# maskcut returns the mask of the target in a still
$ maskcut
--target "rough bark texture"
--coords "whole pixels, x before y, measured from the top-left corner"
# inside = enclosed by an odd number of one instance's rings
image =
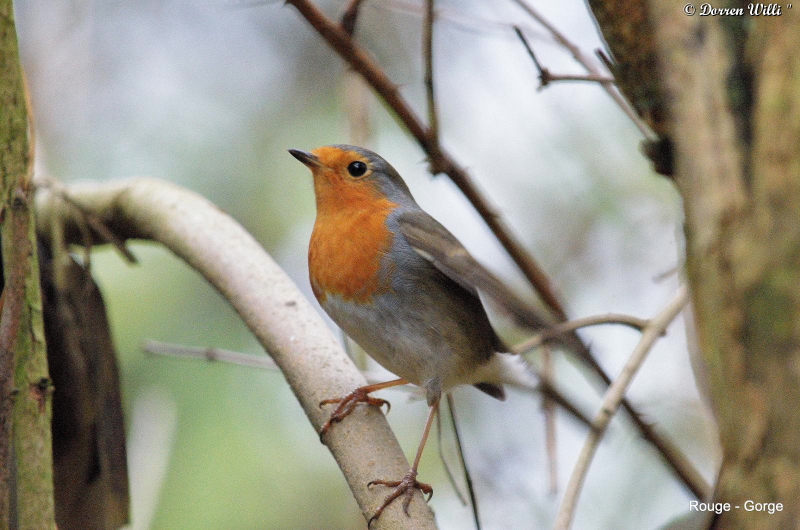
[[[657,46],[652,24],[649,18],[646,0],[587,0],[613,59],[613,71],[617,86],[632,105],[638,114],[649,126],[657,136],[657,140],[646,140],[643,145],[643,151],[652,160],[655,170],[662,174],[671,176],[674,172],[674,162],[664,93],[659,75]]]
[[[39,271],[35,240],[35,225],[29,176],[31,159],[28,137],[27,112],[11,0],[1,0],[0,5],[0,175],[2,179],[2,247],[4,282],[2,315],[0,319],[0,529],[10,524],[22,529],[46,529],[55,527],[54,520],[50,423],[52,386],[48,377],[39,280]]]
[[[667,131],[663,94],[658,76],[658,64],[655,38],[651,24],[647,16],[647,7],[644,0],[587,0],[590,6],[602,35],[614,60],[614,74],[617,85],[639,114],[659,137],[665,135]]]
[[[683,1],[651,0],[650,14],[660,46],[663,82],[670,101],[671,134],[676,143],[677,183],[684,201],[688,280],[691,286],[699,349],[705,362],[708,389],[719,424],[723,461],[714,500],[740,506],[715,518],[715,528],[800,529],[800,54],[800,12],[784,7],[781,17],[686,17]],[[783,504],[783,510],[772,514],[743,509],[746,501]]]

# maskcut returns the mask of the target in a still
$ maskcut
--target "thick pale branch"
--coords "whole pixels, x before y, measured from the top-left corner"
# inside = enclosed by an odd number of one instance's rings
[[[85,211],[89,211],[123,239],[138,238],[160,242],[202,274],[231,304],[281,369],[315,429],[319,430],[329,413],[318,406],[321,400],[345,394],[366,381],[340,347],[330,330],[292,282],[248,233],[231,218],[202,197],[174,185],[151,179],[136,179],[104,184],[69,185],[67,192]],[[384,491],[367,489],[367,482],[380,478],[400,478],[407,472],[408,464],[383,415],[372,407],[361,407],[326,435],[326,442],[343,473],[364,515],[368,519],[383,501]],[[375,528],[435,528],[434,516],[420,494],[411,503],[411,518],[405,517],[399,504],[391,505],[375,524]],[[76,207],[65,207],[57,201],[43,199],[37,203],[45,232],[55,218],[64,221],[67,240],[80,243]]]
[[[678,315],[687,303],[688,297],[686,288],[682,287],[673,299],[658,315],[654,317],[644,329],[641,338],[617,379],[613,381],[605,395],[599,411],[592,422],[593,428],[588,435],[569,482],[556,520],[555,528],[559,530],[567,530],[571,525],[580,492],[593,457],[610,422],[622,403],[625,393],[641,365],[659,337],[663,335],[667,327]]]

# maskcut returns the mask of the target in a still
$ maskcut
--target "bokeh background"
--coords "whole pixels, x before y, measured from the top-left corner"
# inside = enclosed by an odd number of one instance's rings
[[[310,175],[285,150],[349,142],[346,67],[293,8],[278,2],[143,0],[136,1],[20,0],[15,4],[24,65],[31,88],[37,135],[37,171],[65,181],[114,179],[146,174],[179,183],[208,197],[251,231],[310,298],[305,250],[315,217]],[[443,143],[466,166],[505,219],[550,274],[573,317],[615,311],[649,318],[669,300],[678,285],[682,240],[679,198],[669,181],[655,176],[639,151],[640,133],[599,87],[584,83],[560,83],[538,92],[537,72],[509,24],[522,24],[541,61],[555,73],[581,73],[581,68],[511,1],[438,0],[442,12],[435,29],[435,69]],[[132,490],[132,529],[268,529],[364,528],[364,522],[333,460],[310,426],[280,374],[227,365],[147,356],[140,348],[144,339],[232,349],[264,356],[264,352],[222,298],[185,265],[156,245],[132,245],[141,265],[130,267],[112,251],[97,249],[91,266],[105,294],[120,355]],[[468,464],[472,468],[484,529],[546,528],[552,524],[564,486],[587,432],[560,412],[558,426],[559,494],[549,493],[541,403],[520,393],[501,404],[469,388],[455,391]],[[624,418],[616,418],[592,464],[574,528],[654,528],[687,511],[690,498]],[[691,369],[683,320],[679,319],[653,350],[629,395],[664,434],[669,434],[711,482],[719,459],[712,422],[698,394]],[[420,204],[453,231],[480,260],[531,297],[516,268],[447,177],[430,178],[422,152],[377,99],[369,97],[370,134],[367,144],[390,161],[406,179]],[[421,58],[421,3],[417,0],[367,0],[356,33],[421,115],[425,113]],[[432,506],[443,529],[473,528],[471,512],[458,502],[432,443],[423,458],[421,478],[436,486]],[[535,1],[536,6],[586,52],[602,46],[583,1]],[[607,326],[581,332],[609,373],[617,374],[639,336],[627,328]],[[411,457],[423,427],[426,406],[400,391],[386,391],[394,406],[388,419]],[[596,387],[573,362],[557,354],[557,377],[587,412],[594,413],[600,400]],[[492,316],[498,330],[512,342],[524,337],[500,315]],[[345,1],[319,2],[327,14],[339,17]],[[444,452],[453,460],[452,435],[444,433]]]

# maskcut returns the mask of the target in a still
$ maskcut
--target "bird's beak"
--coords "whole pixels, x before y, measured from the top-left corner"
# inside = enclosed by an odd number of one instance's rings
[[[316,167],[321,167],[322,164],[318,157],[308,152],[302,150],[294,149],[288,149],[288,152],[298,160],[304,164],[308,167],[312,169]]]

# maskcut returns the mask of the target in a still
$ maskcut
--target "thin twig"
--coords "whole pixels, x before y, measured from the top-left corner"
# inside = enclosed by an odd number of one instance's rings
[[[437,111],[434,87],[433,68],[433,32],[435,17],[434,4],[435,0],[425,0],[425,14],[423,22],[423,40],[422,45],[424,68],[425,66],[424,83],[426,88],[427,106],[429,122],[428,134],[430,141],[430,148],[432,152],[429,157],[431,165],[430,170],[432,174],[438,174],[443,170],[435,165],[439,160],[440,145],[438,115]]]
[[[253,368],[268,370],[279,370],[272,358],[265,356],[260,356],[224,349],[212,347],[195,347],[175,344],[152,340],[146,340],[141,347],[143,351],[152,355],[161,355],[182,358],[188,358],[201,359],[212,362],[220,362]]]
[[[545,420],[545,427],[546,449],[549,466],[549,479],[550,493],[555,494],[558,490],[557,442],[556,423],[556,403],[550,398],[545,395],[542,404]],[[542,357],[542,375],[552,381],[554,377],[552,349],[545,344]]]
[[[459,429],[455,409],[454,399],[451,393],[447,393],[446,397],[450,413],[450,417],[461,464],[464,470],[465,480],[472,510],[473,517],[477,530],[481,530],[481,526],[477,500],[471,476],[464,454],[462,439]]]
[[[16,348],[21,332],[24,332],[22,320],[26,302],[25,295],[26,279],[29,275],[31,247],[25,213],[12,213],[13,204],[3,212],[4,231],[6,240],[3,259],[5,282],[0,299],[0,364],[0,528],[8,528],[12,502],[12,491],[15,477],[11,475],[13,454],[12,447],[12,434],[13,412],[15,397],[18,391],[15,384],[15,370],[17,362]],[[15,182],[11,182],[11,190],[13,193]]]
[[[569,82],[594,82],[604,84],[609,82],[613,83],[615,82],[614,78],[600,75],[600,76],[590,74],[586,75],[551,74],[549,70],[545,69],[541,78],[542,82],[542,87],[544,87],[551,83],[564,81]]]
[[[518,26],[514,26],[514,30],[520,40],[523,44],[539,73],[540,84],[539,90],[554,82],[561,81],[574,81],[597,82],[602,84],[609,83],[615,83],[615,78],[606,76],[593,74],[583,75],[563,75],[553,74],[546,68],[541,65],[531,46],[524,35],[522,31]]]
[[[350,143],[354,145],[369,146],[372,136],[370,99],[371,95],[369,87],[361,76],[349,69],[345,74],[343,80],[345,87],[344,92],[346,115],[347,113]]]
[[[605,395],[600,409],[592,423],[593,428],[588,435],[569,482],[556,519],[555,528],[559,530],[567,530],[571,525],[580,492],[593,457],[611,420],[621,404],[628,387],[648,354],[659,337],[663,335],[670,324],[680,313],[688,301],[688,292],[685,286],[682,286],[668,305],[648,323],[642,333],[642,337],[618,377],[609,388]]]
[[[453,472],[449,465],[444,453],[442,421],[442,408],[437,415],[437,448],[439,456],[449,481],[451,484],[455,493],[462,505],[467,506],[468,502],[467,498],[458,485]]]
[[[511,350],[517,354],[521,354],[531,350],[545,343],[565,334],[573,332],[578,329],[597,325],[612,324],[623,325],[641,331],[648,325],[649,321],[630,315],[613,313],[609,313],[604,315],[598,315],[576,319],[554,325],[547,329],[543,330],[530,338],[514,346]]]
[[[486,18],[468,14],[461,10],[439,6],[436,10],[436,20],[447,24],[451,28],[477,35],[486,35],[512,37],[514,23]],[[419,3],[400,0],[383,0],[379,2],[373,2],[366,4],[369,8],[424,17],[424,7]],[[549,35],[535,27],[527,24],[521,24],[527,33],[538,40],[547,41],[551,40]]]
[[[522,43],[533,62],[536,68],[539,72],[541,78],[545,69],[540,63],[531,46],[526,38],[523,33],[520,27],[515,25],[513,28],[518,38]]]
[[[576,61],[582,65],[591,75],[599,77],[604,76],[593,60],[582,52],[579,47],[574,44],[526,0],[512,0],[518,5],[530,16],[545,28],[552,35],[554,40],[568,51]],[[655,135],[636,113],[625,98],[616,90],[613,83],[600,83],[609,95],[632,121],[646,139],[656,141]]]
[[[210,362],[216,362],[271,371],[279,371],[280,369],[270,357],[243,353],[231,350],[212,347],[200,347],[183,345],[158,341],[150,339],[143,342],[141,347],[144,352],[153,355],[203,360]],[[383,382],[387,379],[384,375],[361,369],[361,373],[369,384]],[[411,385],[407,385],[396,389],[417,395],[421,400],[425,394],[421,391],[417,391],[418,387]]]

